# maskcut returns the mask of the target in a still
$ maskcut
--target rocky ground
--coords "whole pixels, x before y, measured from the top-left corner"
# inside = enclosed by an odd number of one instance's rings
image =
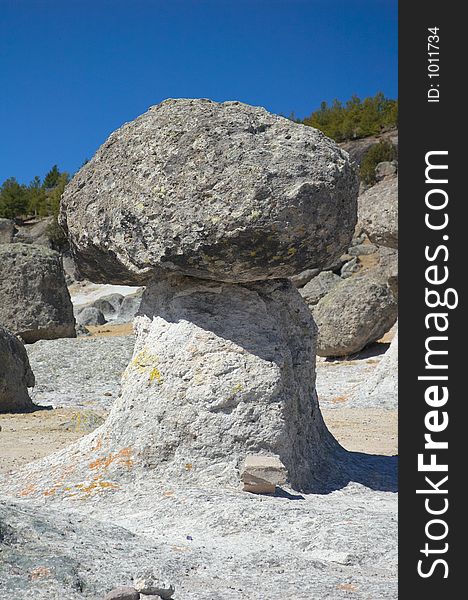
[[[307,465],[307,475],[327,483],[310,489],[316,493],[301,493],[284,485],[273,496],[241,492],[239,470],[228,463],[237,447],[229,425],[229,411],[218,411],[220,448],[205,435],[213,420],[202,423],[192,440],[178,422],[192,411],[192,395],[182,406],[190,412],[172,410],[186,391],[173,371],[161,382],[163,392],[154,393],[162,375],[141,349],[129,366],[135,340],[129,323],[142,297],[136,288],[124,284],[147,285],[148,272],[141,270],[141,249],[136,242],[122,246],[120,236],[93,249],[79,246],[107,234],[103,228],[117,215],[119,226],[129,229],[126,240],[154,239],[146,220],[137,237],[134,218],[122,220],[116,212],[103,222],[82,212],[84,193],[79,179],[94,169],[100,178],[107,162],[121,164],[119,186],[129,182],[137,171],[125,171],[129,163],[127,150],[121,156],[113,143],[103,146],[104,160],[91,162],[68,188],[61,221],[68,223],[70,243],[90,261],[83,261],[84,274],[123,285],[90,285],[87,281],[75,281],[73,263],[67,279],[77,323],[78,339],[41,339],[25,346],[37,386],[30,393],[38,408],[33,412],[0,415],[0,598],[57,600],[102,599],[113,587],[132,584],[148,568],[164,586],[175,587],[174,600],[298,600],[354,598],[361,600],[397,598],[397,413],[396,413],[394,331],[380,337],[396,321],[396,211],[386,212],[386,206],[396,207],[396,180],[382,181],[384,207],[370,199],[367,213],[346,248],[354,225],[354,198],[349,198],[350,214],[340,211],[330,220],[329,202],[324,215],[320,247],[312,248],[315,213],[308,225],[290,231],[286,246],[283,229],[275,234],[280,252],[263,244],[254,235],[252,248],[242,243],[225,246],[229,255],[196,254],[199,244],[182,246],[189,256],[174,255],[186,275],[210,274],[209,279],[224,281],[233,274],[237,289],[226,295],[226,306],[233,306],[233,294],[251,294],[241,281],[295,273],[316,261],[328,274],[296,283],[312,312],[326,312],[333,326],[318,342],[317,393],[327,427],[343,447],[338,447],[326,431],[316,405],[310,370],[292,380],[288,368],[290,356],[315,356],[310,345],[299,346],[306,327],[298,326],[289,354],[264,332],[278,332],[278,318],[266,326],[273,307],[291,308],[289,298],[277,304],[278,296],[287,292],[260,283],[270,310],[262,312],[252,300],[241,303],[237,311],[226,311],[207,282],[193,293],[200,305],[189,304],[190,294],[171,295],[176,306],[166,319],[168,332],[187,322],[192,332],[209,312],[209,326],[202,327],[197,345],[189,346],[204,366],[212,326],[220,328],[219,343],[239,341],[239,328],[224,335],[226,321],[249,323],[240,345],[244,359],[263,365],[260,359],[270,347],[275,364],[283,369],[260,398],[267,404],[270,390],[285,390],[284,407],[299,389],[315,405],[311,420],[289,418],[295,442],[286,446],[298,459],[293,466]],[[179,172],[175,161],[168,190],[144,179],[164,208],[158,217],[180,229],[164,229],[170,248],[155,223],[162,246],[152,255],[166,260],[176,239],[210,231],[210,243],[218,249],[218,238],[224,240],[225,219],[239,219],[242,231],[246,228],[245,214],[226,212],[226,201],[195,204],[210,207],[204,223],[195,223],[191,211],[180,210],[175,220],[166,197],[172,186],[191,186],[201,172],[199,161],[177,154],[187,183]],[[181,356],[180,337],[172,348],[152,319],[171,304],[154,292],[152,298],[163,304],[157,311],[142,311],[138,335],[175,367]],[[320,160],[300,160],[300,173],[304,165],[316,165],[342,182],[335,197],[350,195],[352,174],[345,155],[320,139]],[[261,126],[252,129],[250,121],[239,129],[255,151],[294,126],[257,114]],[[260,204],[247,207],[248,227],[257,233],[265,195],[258,192],[258,176],[243,174],[239,206],[252,196]],[[204,455],[209,461],[200,479],[196,461],[188,463],[182,450],[188,443],[190,457],[205,438]],[[263,412],[242,421],[250,444],[256,431],[262,440],[269,437],[259,425]],[[357,274],[375,296],[375,306],[368,308],[367,296],[359,299],[350,280]],[[292,188],[286,209],[294,210],[310,192],[308,186]],[[206,397],[230,401],[243,389],[215,387]],[[318,442],[309,454],[299,453],[311,438],[299,433],[306,424]],[[211,112],[222,109],[199,101],[187,101],[193,109]],[[287,431],[280,419],[271,439],[281,444]],[[218,371],[212,381],[230,383],[230,369]],[[97,228],[91,236],[73,235],[83,218],[85,229]],[[249,109],[230,102],[222,110],[242,114]],[[120,397],[120,378],[127,365],[134,379],[128,378]],[[297,152],[285,163],[288,186]],[[224,161],[224,135],[213,141]],[[298,314],[279,326],[287,335]],[[258,384],[264,382],[264,369],[251,370]],[[172,100],[162,107],[162,116],[178,108]],[[303,256],[303,237],[314,262]],[[327,313],[327,295],[338,299]],[[290,143],[302,149],[302,134]],[[197,389],[207,380],[197,372]],[[201,292],[213,296],[209,301],[200,301]],[[187,303],[188,319],[179,311]],[[282,188],[275,203],[284,201]],[[245,194],[250,183],[255,194]],[[321,178],[325,186],[337,183]]]
[[[337,439],[355,457],[378,455],[386,475],[377,490],[355,481],[327,495],[301,495],[285,488],[274,497],[252,495],[244,492],[169,486],[155,490],[151,482],[139,481],[125,489],[86,494],[66,501],[28,499],[28,493],[0,504],[1,542],[3,562],[0,590],[15,600],[33,592],[35,598],[73,600],[80,598],[102,598],[106,591],[118,585],[129,585],[142,569],[156,567],[161,576],[176,586],[175,600],[281,599],[288,596],[299,599],[352,597],[372,600],[396,597],[397,508],[395,463],[397,427],[396,411],[377,408],[353,408],[351,400],[353,389],[376,369],[392,336],[357,356],[341,360],[317,359],[317,385],[325,421]],[[114,326],[106,325],[89,337],[38,342],[26,347],[37,381],[34,400],[50,409],[0,417],[0,470],[4,473],[61,449],[101,424],[119,389],[119,378],[132,353],[133,335],[112,335]]]

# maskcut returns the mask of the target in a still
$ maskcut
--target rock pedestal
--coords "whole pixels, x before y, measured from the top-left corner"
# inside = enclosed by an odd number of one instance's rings
[[[133,357],[123,376],[121,397],[117,401],[103,429],[103,436],[112,452],[131,447],[133,459],[142,466],[178,479],[185,478],[194,481],[237,483],[239,466],[247,453],[277,454],[288,470],[291,484],[299,490],[308,487],[321,470],[324,443],[329,436],[321,418],[315,391],[315,327],[310,312],[292,283],[286,280],[240,285],[207,282],[181,276],[172,276],[168,280],[154,284],[146,290],[136,322],[137,340]]]

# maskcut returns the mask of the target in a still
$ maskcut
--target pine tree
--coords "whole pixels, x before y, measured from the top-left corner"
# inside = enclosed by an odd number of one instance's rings
[[[28,212],[37,216],[44,216],[47,214],[46,197],[46,192],[41,182],[40,178],[37,175],[29,185],[27,189],[28,201]]]
[[[48,190],[54,188],[58,183],[60,175],[60,172],[57,166],[58,165],[54,165],[51,170],[47,173],[44,179],[43,186],[46,190]]]
[[[13,177],[6,180],[2,185],[0,189],[0,216],[11,219],[25,215],[27,213],[28,205],[28,195],[25,186],[18,183],[16,179]]]

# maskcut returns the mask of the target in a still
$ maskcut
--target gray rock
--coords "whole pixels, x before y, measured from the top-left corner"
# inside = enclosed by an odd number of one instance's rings
[[[89,325],[93,326],[105,324],[107,321],[103,314],[101,310],[100,310],[94,306],[85,307],[80,310],[76,316],[76,320],[77,324],[85,327]]]
[[[363,381],[350,400],[349,405],[354,407],[371,406],[388,409],[396,409],[398,405],[398,332],[397,332],[383,358],[370,377]]]
[[[361,264],[358,257],[354,257],[348,261],[343,264],[340,271],[340,275],[342,279],[346,279],[350,277],[359,271],[360,271],[362,265]]]
[[[369,274],[355,276],[344,280],[319,301],[314,310],[314,316],[319,332],[317,346],[317,354],[321,356],[345,356],[358,352],[371,343],[377,340],[390,329],[397,319],[397,303],[389,287]]]
[[[15,229],[14,222],[9,219],[0,218],[0,244],[10,243],[13,241],[13,237]]]
[[[319,301],[323,297],[332,290],[335,286],[339,284],[342,280],[339,276],[330,271],[323,271],[303,287],[299,291],[301,295],[309,306],[315,306]]]
[[[319,131],[269,113],[265,109],[236,102],[218,103],[202,99],[165,100],[113,133],[87,164],[82,167],[65,190],[61,205],[61,224],[67,231],[72,250],[82,273],[94,282],[144,284],[164,270],[219,281],[242,282],[291,276],[308,268],[321,268],[334,261],[349,245],[356,221],[357,176],[345,152]]]
[[[358,229],[359,224],[358,223],[355,232],[355,234],[351,241],[350,248],[363,244],[367,239],[366,233],[360,232],[359,227]]]
[[[117,317],[117,321],[122,323],[126,323],[131,322],[138,312],[140,307],[144,290],[142,288],[140,291],[134,294],[125,296],[120,307]]]
[[[83,325],[79,324],[76,324],[75,327],[75,331],[77,336],[87,336],[91,335],[89,330]]]
[[[31,369],[26,351],[22,342],[4,327],[0,325],[0,412],[13,412],[31,409],[34,405],[29,396],[27,388],[35,386],[35,379]]]
[[[257,496],[237,491],[195,489],[188,486],[178,489],[171,486],[172,496],[165,496],[161,488],[145,486],[146,479],[119,491],[104,490],[55,504],[53,495],[43,496],[37,501],[26,496],[16,503],[0,500],[0,588],[6,600],[56,600],[101,600],[111,586],[131,585],[134,574],[156,568],[177,589],[173,597],[184,600],[264,600],[285,600],[335,599],[354,595],[342,590],[343,582],[352,581],[357,589],[366,591],[364,597],[381,600],[395,600],[397,596],[397,494],[379,491],[355,483],[326,495],[304,495],[300,502],[277,496]],[[188,533],[193,533],[194,543],[185,540]],[[396,463],[390,456],[385,461]]]
[[[0,322],[22,338],[27,344],[42,339],[51,339],[63,337],[76,337],[72,303],[65,281],[60,255],[54,251],[44,247],[17,243],[0,245],[0,279],[2,283],[0,287]]]
[[[383,179],[387,177],[394,177],[397,173],[397,161],[383,161],[385,162],[378,163],[375,169],[375,176],[378,182]]]
[[[357,245],[350,247],[348,251],[350,255],[355,257],[360,256],[364,256],[374,254],[378,251],[378,247],[373,244],[357,244]]]
[[[362,228],[367,234],[371,242],[381,246],[385,246],[396,249],[398,248],[398,179],[394,177],[392,178],[387,178],[369,189],[360,196],[358,202],[358,216],[359,222]]]
[[[320,273],[320,269],[308,269],[298,274],[291,276],[290,279],[297,288],[301,288],[307,284],[310,280]]]
[[[340,143],[340,147],[344,149],[349,155],[352,162],[360,166],[365,156],[372,147],[382,141],[390,141],[395,148],[398,149],[398,130],[391,130],[379,136],[372,136]]]
[[[121,586],[110,591],[105,595],[103,600],[139,600],[140,594],[134,587],[128,586]]]
[[[149,571],[138,575],[134,579],[134,585],[138,592],[144,595],[156,596],[164,600],[170,600],[175,592],[175,587],[170,583],[164,580],[161,576],[155,575],[153,571]]]
[[[120,310],[124,297],[122,294],[114,293],[109,295],[98,298],[93,304],[94,307],[100,310],[107,320],[115,318],[118,314]]]
[[[20,243],[33,244],[37,246],[44,246],[51,249],[51,244],[49,236],[49,229],[53,222],[54,217],[50,216],[23,223],[18,229],[14,239],[15,242]]]
[[[284,485],[287,480],[287,470],[283,464],[277,456],[272,456],[252,454],[247,454],[241,470],[241,480],[243,483],[243,491],[261,494],[270,494],[275,493],[277,486]]]
[[[387,283],[396,299],[398,299],[398,251],[387,247],[381,247],[379,250],[379,263],[376,269],[379,273],[381,278]]]
[[[62,254],[62,259],[63,267],[65,274],[67,285],[71,285],[73,283],[77,281],[81,281],[83,279],[72,257],[69,252],[65,252],[67,253]]]

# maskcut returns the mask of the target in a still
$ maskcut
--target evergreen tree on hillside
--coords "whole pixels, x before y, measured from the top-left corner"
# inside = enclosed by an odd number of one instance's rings
[[[36,216],[43,216],[47,215],[47,208],[46,203],[47,195],[39,177],[37,175],[29,185],[27,189],[28,201],[28,212]]]
[[[46,190],[54,188],[58,183],[60,176],[60,172],[57,166],[58,165],[54,165],[51,170],[47,173],[44,179],[43,186]]]
[[[385,98],[383,93],[379,92],[373,97],[369,97],[362,100],[358,96],[353,96],[344,105],[338,100],[334,100],[330,107],[326,102],[322,102],[320,108],[302,121],[306,125],[320,129],[326,135],[339,142],[378,134],[387,128],[397,126],[398,101]]]
[[[28,197],[27,190],[24,185],[19,184],[16,179],[13,177],[5,180],[0,189],[0,217],[12,219],[26,214],[28,210]]]

